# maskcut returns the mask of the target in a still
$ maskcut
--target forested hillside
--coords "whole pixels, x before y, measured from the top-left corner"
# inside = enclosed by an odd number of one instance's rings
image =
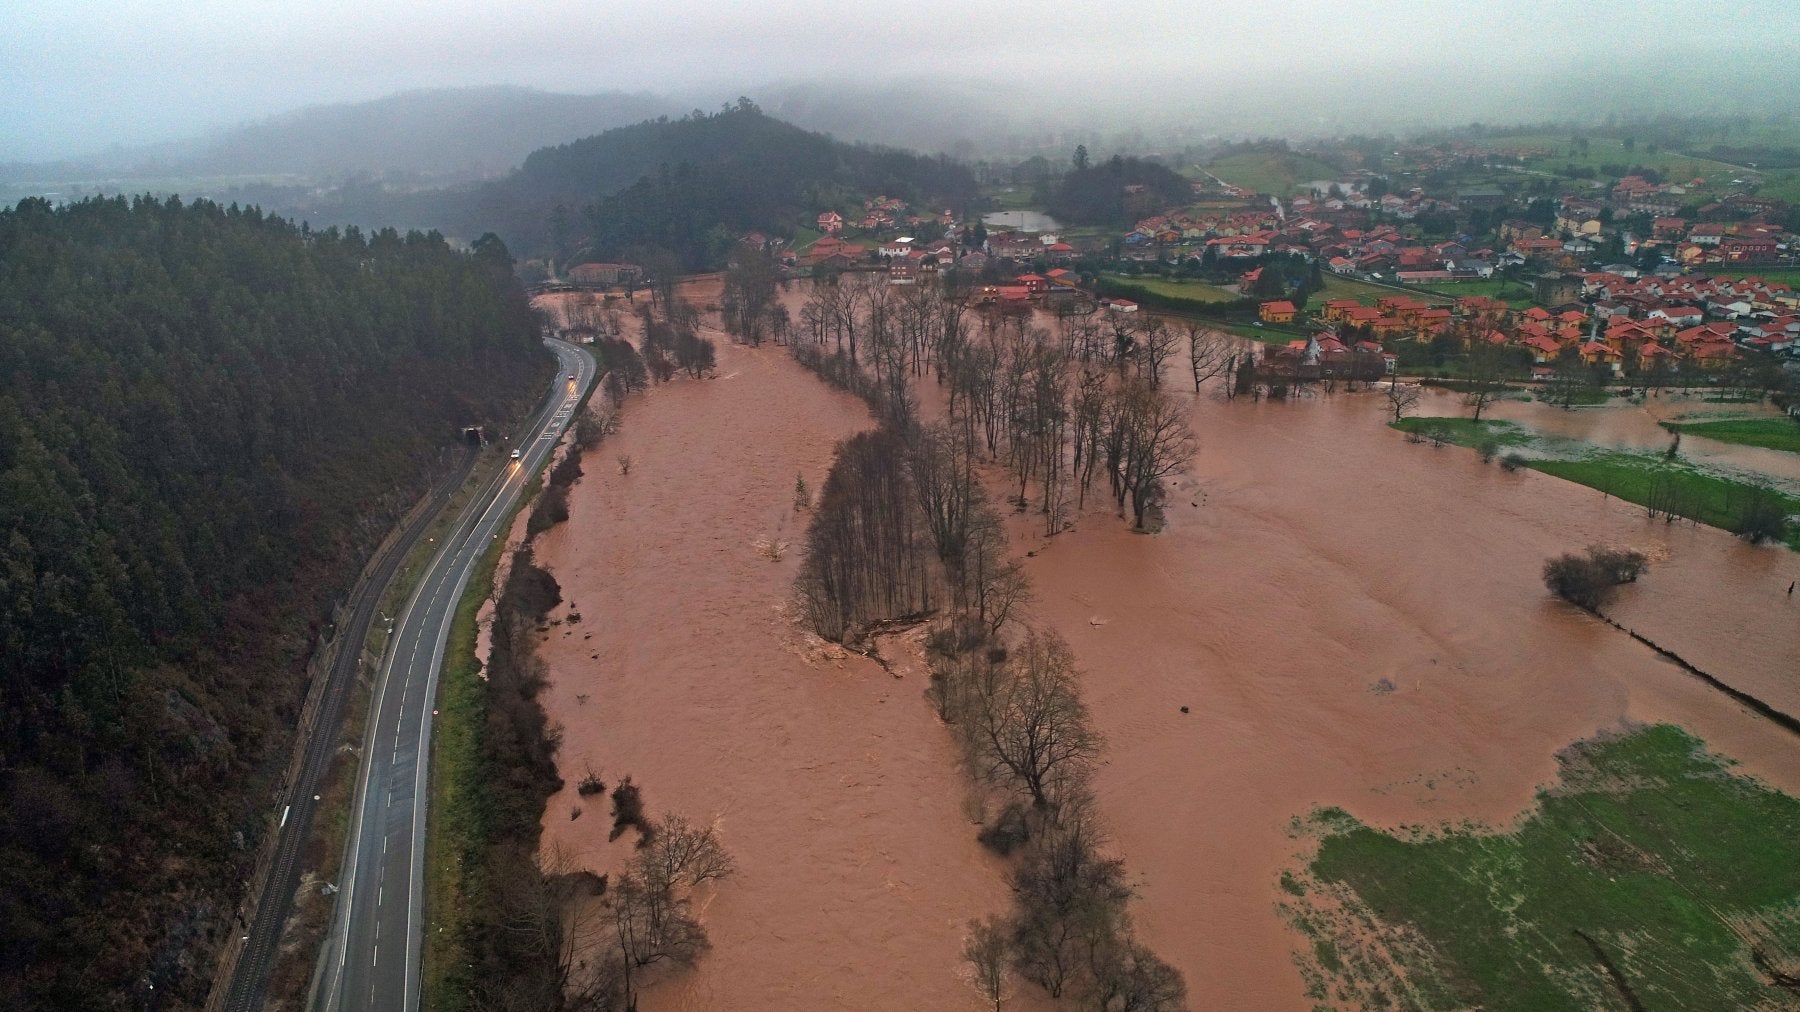
[[[1091,166],[1081,162],[1058,183],[1050,195],[1048,210],[1057,220],[1071,224],[1128,228],[1138,220],[1167,208],[1192,202],[1193,194],[1188,180],[1161,164],[1140,159],[1116,156]]]
[[[532,153],[518,171],[492,183],[414,194],[344,193],[300,206],[307,216],[324,221],[396,221],[465,236],[495,231],[521,256],[577,254],[645,261],[669,254],[689,269],[721,267],[730,242],[749,229],[784,235],[825,209],[851,210],[865,197],[884,194],[930,208],[966,208],[977,192],[972,174],[961,163],[887,148],[846,144],[767,116],[746,99],[717,113],[648,121]]]
[[[493,240],[458,254],[436,236],[311,232],[258,211],[146,199],[95,200],[55,209],[37,200],[0,213],[0,1007],[11,1009],[183,1008],[200,1002],[271,806],[270,789],[289,753],[305,657],[328,614],[388,525],[429,485],[461,423],[509,419],[534,398],[550,367],[504,248]]]
[[[867,196],[885,194],[929,207],[966,207],[977,185],[961,164],[887,148],[845,144],[767,116],[746,99],[711,115],[696,113],[680,120],[647,122],[533,153],[515,176],[486,188],[479,204],[500,233],[534,252],[586,242],[594,256],[646,259],[651,251],[671,252],[689,270],[721,266],[731,243],[744,231],[758,229],[784,235],[825,209],[849,210]]]

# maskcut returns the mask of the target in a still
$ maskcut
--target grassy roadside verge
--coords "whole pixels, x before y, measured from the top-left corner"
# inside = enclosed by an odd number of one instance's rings
[[[372,701],[373,679],[360,671],[347,699],[347,708],[329,765],[322,776],[313,824],[303,851],[305,870],[289,921],[284,928],[280,952],[271,974],[266,1000],[270,1010],[301,1006],[316,970],[321,948],[331,925],[335,901],[320,892],[323,883],[337,883],[342,870],[345,844],[354,818],[355,793],[368,714]],[[500,465],[500,457],[480,461],[446,501],[422,538],[413,546],[383,593],[377,615],[394,619],[416,587],[437,546],[434,542],[452,529],[462,510]],[[384,657],[390,635],[388,625],[378,617],[361,647],[364,657],[378,660]]]
[[[1800,453],[1800,421],[1784,418],[1762,418],[1693,422],[1660,422],[1665,429],[1724,442],[1789,452]]]
[[[439,684],[438,714],[434,721],[425,862],[425,921],[420,990],[429,1009],[463,1008],[469,989],[467,875],[480,867],[479,855],[487,837],[487,796],[481,732],[487,709],[487,687],[475,655],[478,611],[493,593],[494,573],[507,543],[497,538],[480,560],[456,609]],[[521,507],[530,499],[522,496]]]
[[[1296,824],[1297,835],[1318,837],[1318,850],[1304,869],[1283,874],[1281,910],[1310,942],[1296,958],[1314,1001],[1374,1007],[1616,1008],[1789,1008],[1800,994],[1777,976],[1800,973],[1800,863],[1793,861],[1793,840],[1800,837],[1800,800],[1733,772],[1730,760],[1708,753],[1701,742],[1675,726],[1660,725],[1575,744],[1559,755],[1560,781],[1539,791],[1536,806],[1520,823],[1502,832],[1468,825],[1392,834],[1370,829],[1337,808],[1320,811]]]
[[[1687,519],[1729,531],[1736,530],[1745,504],[1756,498],[1773,498],[1789,516],[1800,515],[1800,498],[1778,490],[1707,472],[1679,459],[1669,460],[1658,454],[1593,449],[1576,459],[1523,458],[1524,467],[1596,489],[1621,500],[1642,506],[1671,504]],[[1479,424],[1460,418],[1413,417],[1389,426],[1414,434],[1440,430],[1445,441],[1472,448],[1490,439],[1501,447],[1529,445],[1534,440],[1527,431],[1506,422],[1485,420]],[[1788,523],[1783,540],[1789,547],[1800,552],[1800,524]]]

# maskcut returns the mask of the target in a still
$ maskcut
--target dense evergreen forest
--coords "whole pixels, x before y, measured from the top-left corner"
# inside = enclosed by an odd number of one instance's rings
[[[487,184],[408,194],[383,193],[378,188],[340,191],[335,197],[294,208],[320,221],[392,221],[464,235],[495,231],[521,256],[587,256],[645,262],[671,257],[688,269],[720,268],[734,239],[750,229],[785,236],[824,210],[851,211],[866,197],[886,194],[928,209],[967,209],[978,191],[972,173],[959,162],[887,148],[847,144],[769,117],[747,99],[713,114],[696,112],[679,119],[660,118],[533,152],[515,173]]]
[[[1158,163],[1140,159],[1115,156],[1106,161],[1088,165],[1084,149],[1078,153],[1074,169],[1063,176],[1048,196],[1047,209],[1057,220],[1069,224],[1128,228],[1137,221],[1168,207],[1189,204],[1194,199],[1190,182],[1172,170]]]
[[[202,1000],[255,847],[270,824],[271,789],[290,752],[305,659],[324,622],[389,524],[441,473],[459,424],[514,418],[536,395],[550,368],[505,248],[491,238],[460,254],[435,235],[312,231],[250,208],[115,197],[56,208],[35,199],[0,212],[0,1006],[8,1009],[186,1007]]]
[[[621,163],[650,165],[625,189],[584,205],[584,225],[597,255],[644,258],[643,250],[666,250],[691,269],[721,267],[738,235],[753,228],[784,236],[825,210],[851,211],[866,197],[885,194],[926,209],[967,208],[978,191],[972,174],[962,164],[888,148],[844,144],[766,116],[752,102],[742,101],[719,113],[625,128],[559,148],[538,152],[528,159],[521,175],[603,184],[585,187],[590,194],[607,194]]]

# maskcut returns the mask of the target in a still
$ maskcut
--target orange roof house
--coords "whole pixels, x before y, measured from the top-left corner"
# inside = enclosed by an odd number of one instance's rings
[[[1619,352],[1603,342],[1589,341],[1580,345],[1579,354],[1582,361],[1590,365],[1610,366],[1616,373],[1622,364],[1622,356]]]

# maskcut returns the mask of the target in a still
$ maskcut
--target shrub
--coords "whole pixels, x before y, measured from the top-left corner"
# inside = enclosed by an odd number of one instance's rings
[[[613,789],[612,802],[614,821],[608,840],[616,840],[628,828],[635,827],[639,832],[639,847],[647,846],[652,837],[653,827],[645,816],[641,791],[627,776]]]
[[[1498,451],[1498,443],[1492,439],[1481,439],[1476,446],[1477,453],[1483,464],[1492,462]]]
[[[1753,544],[1759,544],[1765,541],[1781,541],[1785,537],[1788,520],[1785,508],[1780,499],[1764,490],[1758,490],[1747,497],[1740,507],[1732,527],[1733,532]]]
[[[1006,856],[1030,840],[1030,827],[1024,807],[1016,802],[1008,805],[991,826],[985,827],[978,835],[978,841],[984,846],[1002,856]]]
[[[985,626],[976,616],[960,611],[950,621],[936,623],[927,634],[924,644],[928,652],[946,657],[959,657],[988,644],[989,635]]]
[[[1507,472],[1515,472],[1525,467],[1528,459],[1518,452],[1509,452],[1500,458],[1500,467]]]
[[[1616,587],[1624,583],[1633,582],[1644,572],[1647,562],[1643,554],[1635,551],[1594,546],[1588,549],[1586,556],[1566,554],[1546,562],[1543,574],[1546,587],[1560,597],[1587,610],[1595,612],[1610,599]]]

